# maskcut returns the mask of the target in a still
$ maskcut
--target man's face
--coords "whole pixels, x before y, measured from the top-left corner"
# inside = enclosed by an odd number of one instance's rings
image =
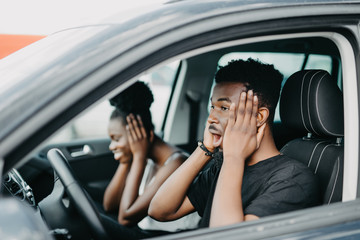
[[[246,91],[246,87],[241,83],[230,83],[220,83],[216,84],[213,90],[211,101],[211,106],[210,113],[208,119],[209,127],[209,131],[213,137],[213,147],[220,147],[222,150],[223,137],[227,124],[229,116],[229,111],[231,103],[235,102],[236,110],[238,107],[239,98],[241,92]]]

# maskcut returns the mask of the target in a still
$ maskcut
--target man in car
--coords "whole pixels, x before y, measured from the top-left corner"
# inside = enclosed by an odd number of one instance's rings
[[[211,98],[211,108],[204,133],[204,139],[182,166],[177,169],[162,186],[152,200],[149,209],[149,215],[158,220],[165,221],[177,219],[196,210],[202,218],[198,227],[214,227],[252,220],[271,215],[318,205],[320,201],[318,183],[314,174],[303,164],[280,153],[276,147],[272,133],[272,126],[276,105],[278,101],[283,75],[272,66],[250,59],[246,61],[240,60],[231,62],[217,71],[215,78],[216,83]],[[203,167],[211,160],[211,166],[203,171]]]

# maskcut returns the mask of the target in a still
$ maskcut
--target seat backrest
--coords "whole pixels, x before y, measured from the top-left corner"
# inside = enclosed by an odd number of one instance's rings
[[[306,131],[308,134],[302,138],[295,139],[286,144],[281,150],[282,153],[287,155],[304,163],[313,170],[319,179],[321,192],[324,204],[341,201],[342,197],[342,189],[344,150],[342,142],[344,133],[343,102],[342,93],[338,87],[335,80],[331,78],[330,74],[322,70],[304,70],[295,73],[289,77],[282,90],[280,101],[280,114],[282,122],[286,127],[295,131]]]

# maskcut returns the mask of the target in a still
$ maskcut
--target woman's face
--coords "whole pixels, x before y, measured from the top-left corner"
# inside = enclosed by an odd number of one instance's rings
[[[132,158],[132,152],[131,152],[129,143],[126,130],[126,127],[121,119],[122,118],[113,118],[115,119],[110,119],[108,127],[108,133],[111,140],[111,142],[109,146],[109,149],[113,152],[114,156],[114,159],[119,161],[122,162],[126,162],[131,160]]]

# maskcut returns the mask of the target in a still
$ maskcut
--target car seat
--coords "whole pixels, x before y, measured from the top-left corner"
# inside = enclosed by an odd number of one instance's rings
[[[343,169],[344,152],[343,141],[344,132],[343,99],[342,93],[334,80],[329,73],[323,70],[302,70],[289,77],[283,88],[280,99],[280,115],[282,123],[288,128],[294,131],[306,131],[307,135],[301,138],[294,139],[286,144],[281,150],[282,153],[302,162],[312,169],[319,179],[321,192],[323,199],[323,204],[341,201],[342,197]]]

